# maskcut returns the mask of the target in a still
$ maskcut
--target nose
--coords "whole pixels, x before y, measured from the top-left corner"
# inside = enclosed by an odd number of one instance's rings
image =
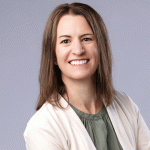
[[[73,42],[72,49],[72,54],[77,55],[82,55],[85,51],[82,44],[80,40],[76,40]]]

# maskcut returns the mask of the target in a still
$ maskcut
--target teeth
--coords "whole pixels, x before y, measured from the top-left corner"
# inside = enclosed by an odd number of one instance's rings
[[[87,63],[88,60],[84,60],[80,61],[71,61],[70,64],[75,65],[82,65],[86,63]]]

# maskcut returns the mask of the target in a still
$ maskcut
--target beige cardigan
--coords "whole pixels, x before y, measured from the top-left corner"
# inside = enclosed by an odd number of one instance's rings
[[[75,112],[70,106],[65,110],[58,109],[54,109],[52,105],[47,102],[41,107],[41,109],[35,113],[28,123],[24,133],[24,136],[27,150],[96,150],[96,149],[86,129],[80,119]],[[117,92],[117,95],[113,102],[107,109],[110,118],[118,138],[121,145],[124,150],[150,150],[150,132],[143,119],[137,106],[128,96],[123,93]],[[68,103],[61,96],[60,102],[63,107],[66,107]]]

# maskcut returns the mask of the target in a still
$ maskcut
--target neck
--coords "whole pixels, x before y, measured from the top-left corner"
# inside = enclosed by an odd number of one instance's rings
[[[67,94],[66,92],[63,96],[68,102],[68,98],[71,104],[80,110],[86,113],[94,114],[98,112],[102,109],[103,104],[102,101],[97,102],[96,95],[96,86],[92,79],[88,79],[90,80],[74,81],[72,80],[68,81],[67,79],[67,82],[63,81],[65,85]]]

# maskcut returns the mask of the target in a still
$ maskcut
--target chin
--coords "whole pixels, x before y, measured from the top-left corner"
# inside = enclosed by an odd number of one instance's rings
[[[91,75],[75,75],[77,76],[73,76],[72,79],[75,80],[87,80],[91,78]]]

